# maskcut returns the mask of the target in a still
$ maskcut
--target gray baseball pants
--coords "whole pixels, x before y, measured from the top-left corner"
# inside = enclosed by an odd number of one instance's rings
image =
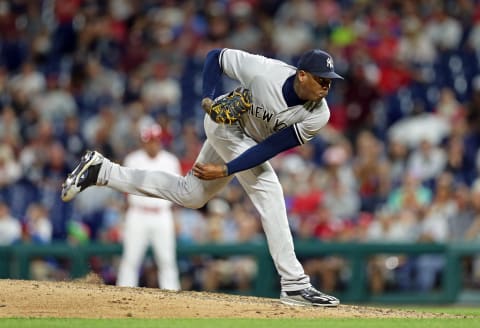
[[[292,291],[302,289],[310,286],[310,282],[295,254],[292,236],[290,231],[282,188],[277,176],[270,164],[266,162],[256,167],[235,174],[235,175],[261,216],[262,225],[267,239],[269,250],[276,268],[281,278],[281,286],[283,291]],[[98,184],[107,186],[122,192],[165,199],[187,208],[199,208],[206,204],[211,198],[231,181],[232,176],[208,181],[197,178],[190,172],[184,177],[160,171],[147,171],[123,167],[105,158],[98,176]],[[238,125],[218,125],[205,116],[204,125],[207,138],[197,158],[197,162],[208,163],[225,163],[235,158],[257,143],[247,136]]]

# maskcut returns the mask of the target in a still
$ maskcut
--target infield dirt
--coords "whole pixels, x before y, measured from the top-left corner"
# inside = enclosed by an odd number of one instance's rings
[[[124,318],[128,317],[141,318],[328,318],[423,318],[452,317],[451,315],[426,313],[360,306],[344,305],[334,308],[293,307],[282,304],[276,299],[241,296],[213,293],[184,291],[176,292],[147,288],[129,288],[104,285],[92,277],[78,281],[62,282],[54,282],[14,280],[0,280],[0,317],[24,317],[37,318],[41,317],[60,318]]]

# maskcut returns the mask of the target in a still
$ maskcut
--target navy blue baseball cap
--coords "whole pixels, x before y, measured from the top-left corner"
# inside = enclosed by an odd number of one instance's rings
[[[332,57],[326,52],[318,49],[314,49],[306,52],[302,54],[298,61],[297,66],[298,70],[303,70],[312,74],[323,78],[338,79],[343,79],[343,77],[338,74],[334,71],[334,66]]]

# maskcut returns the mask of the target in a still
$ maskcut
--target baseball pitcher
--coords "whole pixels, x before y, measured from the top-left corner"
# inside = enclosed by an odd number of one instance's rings
[[[123,192],[166,199],[188,208],[200,208],[236,176],[260,214],[270,253],[281,279],[280,299],[282,303],[293,305],[326,306],[338,306],[338,298],[322,293],[314,288],[295,255],[292,236],[289,228],[283,192],[277,176],[268,160],[279,153],[307,142],[313,138],[328,121],[330,114],[326,99],[332,80],[343,78],[335,72],[333,58],[327,53],[317,49],[303,53],[296,67],[278,60],[233,49],[213,49],[206,57],[203,74],[203,94],[202,107],[206,112],[204,126],[207,138],[191,171],[184,177],[161,171],[148,171],[123,167],[112,162],[95,151],[88,151],[82,158],[79,164],[65,180],[62,191],[62,199],[67,202],[87,187],[96,184],[110,187]],[[242,86],[213,100],[214,93],[222,74],[239,81]]]

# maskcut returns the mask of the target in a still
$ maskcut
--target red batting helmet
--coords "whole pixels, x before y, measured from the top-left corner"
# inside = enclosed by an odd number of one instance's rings
[[[161,140],[162,132],[160,125],[156,124],[152,124],[154,125],[151,125],[141,129],[140,136],[142,142],[147,142],[155,140],[155,141],[159,141]]]

